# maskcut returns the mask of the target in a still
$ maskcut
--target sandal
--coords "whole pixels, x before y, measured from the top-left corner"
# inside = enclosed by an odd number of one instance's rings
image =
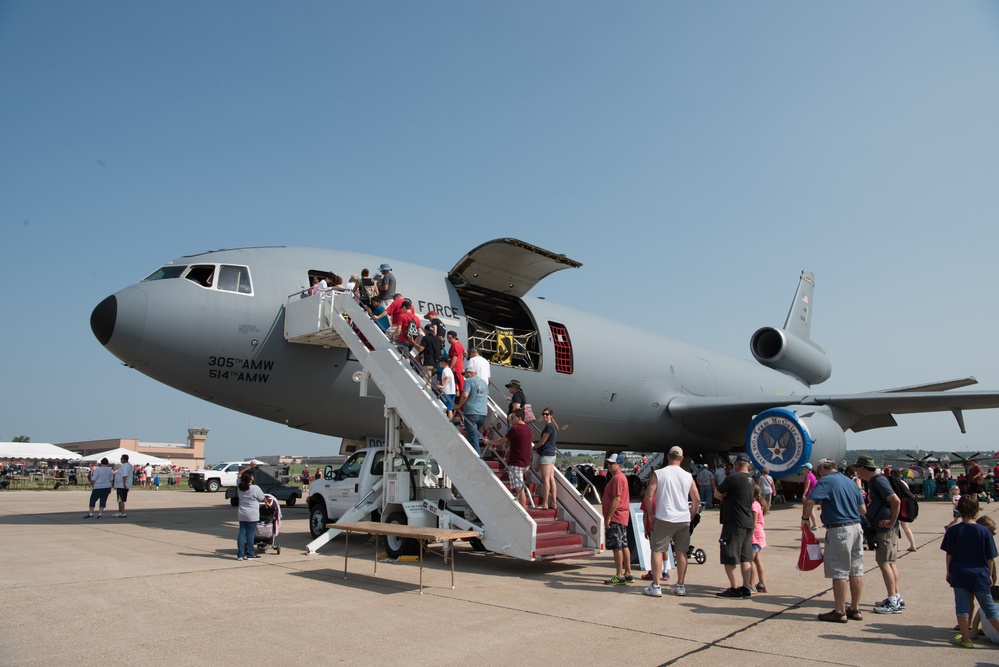
[[[841,614],[834,610],[817,615],[817,618],[821,621],[829,622],[848,623],[846,614]]]
[[[863,617],[861,611],[858,609],[852,609],[848,608],[845,615],[848,620],[863,621]]]
[[[965,642],[962,639],[962,635],[958,634],[953,637],[952,642],[956,646],[967,649],[972,649],[976,647],[971,641]]]

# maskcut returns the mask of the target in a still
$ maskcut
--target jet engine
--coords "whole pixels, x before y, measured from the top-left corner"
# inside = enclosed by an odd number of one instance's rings
[[[831,364],[822,348],[809,340],[800,338],[785,330],[772,327],[765,327],[756,331],[751,338],[751,352],[758,362],[773,369],[790,374],[808,385],[820,384],[831,376]]]
[[[768,468],[773,478],[785,478],[797,475],[807,461],[814,464],[823,459],[842,460],[846,452],[846,441],[843,429],[825,412],[810,406],[792,406],[787,408],[772,408],[761,413],[754,418],[747,432],[746,448],[751,460],[757,468]]]

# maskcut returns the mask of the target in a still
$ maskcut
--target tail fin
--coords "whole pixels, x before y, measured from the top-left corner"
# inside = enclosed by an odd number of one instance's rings
[[[805,341],[810,341],[811,310],[813,301],[814,283],[814,276],[812,272],[803,269],[800,279],[799,284],[784,325],[784,330]]]

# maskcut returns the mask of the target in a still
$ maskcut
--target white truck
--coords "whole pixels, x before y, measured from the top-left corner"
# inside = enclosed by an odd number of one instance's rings
[[[238,484],[239,470],[249,465],[250,461],[240,462],[223,462],[206,469],[199,469],[189,473],[188,481],[189,487],[199,492],[208,491],[213,493],[224,487],[233,487]]]
[[[427,457],[418,447],[407,447],[405,453],[395,455],[390,466],[385,466],[385,450],[381,448],[365,448],[357,450],[337,470],[327,464],[322,475],[310,484],[308,501],[310,533],[314,539],[326,532],[328,523],[339,519],[351,511],[363,513],[351,520],[368,519],[406,525],[437,526],[437,514],[432,510],[446,504],[449,511],[466,516],[470,513],[466,504],[455,496],[448,480],[437,464]],[[386,549],[390,557],[415,553],[416,542],[389,536],[386,540]]]

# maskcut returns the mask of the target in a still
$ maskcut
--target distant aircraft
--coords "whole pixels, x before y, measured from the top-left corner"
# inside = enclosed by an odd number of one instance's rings
[[[701,458],[745,449],[758,467],[769,467],[775,478],[795,475],[807,461],[845,458],[845,432],[897,425],[893,414],[952,411],[963,433],[963,409],[999,408],[999,392],[946,392],[978,382],[968,378],[859,394],[819,395],[810,388],[830,378],[831,365],[823,350],[809,339],[815,279],[803,271],[784,328],[759,328],[749,341],[755,363],[526,295],[541,279],[581,263],[512,238],[489,241],[472,250],[448,272],[375,256],[333,250],[281,247],[227,249],[182,257],[166,264],[141,281],[103,300],[90,315],[95,338],[125,365],[174,388],[225,407],[302,430],[357,440],[384,434],[383,400],[359,396],[355,373],[361,368],[346,347],[307,345],[286,339],[286,304],[303,297],[312,277],[332,272],[345,276],[389,262],[402,292],[421,317],[432,308],[468,348],[478,347],[488,359],[504,345],[504,364],[492,364],[493,399],[501,400],[505,383],[517,378],[534,408],[552,406],[561,427],[557,440],[561,449],[663,451],[676,443]]]

